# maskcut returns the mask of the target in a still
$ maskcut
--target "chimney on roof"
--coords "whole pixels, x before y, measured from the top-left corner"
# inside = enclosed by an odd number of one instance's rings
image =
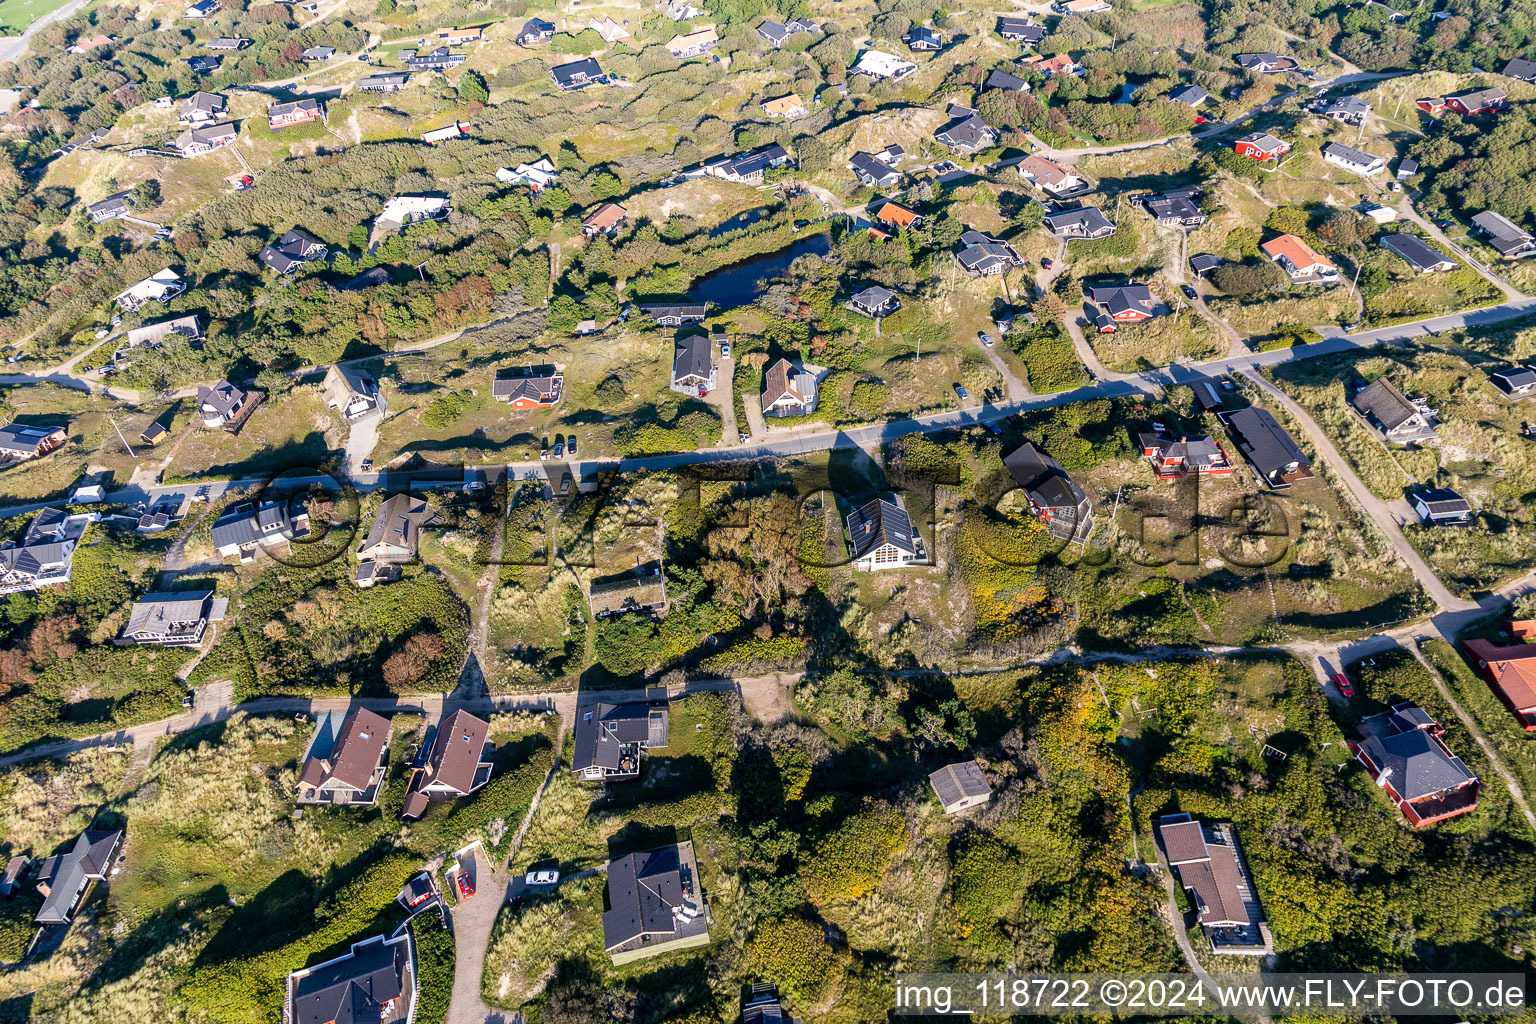
[[[321,758],[320,761],[323,772],[328,775],[332,773],[332,764],[329,758]]]
[[[44,881],[39,881],[36,886],[37,891],[46,898],[50,896],[52,891],[48,882]]]

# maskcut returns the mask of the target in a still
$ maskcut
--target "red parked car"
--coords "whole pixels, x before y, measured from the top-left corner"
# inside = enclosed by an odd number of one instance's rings
[[[461,900],[467,899],[473,896],[475,892],[474,888],[466,873],[460,871],[456,877],[457,890]]]
[[[1351,683],[1345,675],[1341,673],[1335,673],[1332,678],[1335,685],[1342,696],[1347,699],[1352,699],[1355,692]]]

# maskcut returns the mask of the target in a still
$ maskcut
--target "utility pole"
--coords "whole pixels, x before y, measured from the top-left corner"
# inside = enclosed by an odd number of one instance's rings
[[[1351,298],[1354,296],[1358,280],[1361,270],[1361,265],[1357,262],[1357,267],[1349,294]]]
[[[130,457],[136,460],[138,458],[130,445],[115,422],[115,419],[109,416],[109,422],[111,422],[116,432]]]

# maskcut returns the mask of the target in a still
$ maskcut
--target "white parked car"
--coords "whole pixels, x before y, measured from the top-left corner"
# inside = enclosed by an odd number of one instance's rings
[[[530,870],[525,877],[525,884],[530,886],[537,885],[552,885],[558,883],[560,875],[557,869],[541,869],[539,870]]]

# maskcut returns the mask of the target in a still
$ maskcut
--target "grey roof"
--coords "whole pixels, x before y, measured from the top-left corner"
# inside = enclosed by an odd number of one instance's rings
[[[963,800],[990,795],[992,790],[977,762],[972,760],[948,765],[930,774],[929,780],[942,805],[947,808]]]
[[[400,493],[391,496],[381,504],[360,550],[365,553],[382,544],[414,554],[418,551],[420,529],[424,526],[441,522],[441,516],[422,499],[405,493]]]
[[[1504,381],[1510,389],[1528,388],[1536,384],[1536,368],[1529,366],[1515,366],[1503,370],[1495,371],[1489,375]]]
[[[1091,521],[1092,505],[1082,487],[1071,479],[1055,459],[1032,444],[1027,442],[1003,459],[1003,464],[1017,485],[1026,492],[1032,506],[1042,513],[1049,533],[1061,540],[1074,540]]]
[[[850,300],[855,303],[870,308],[879,308],[895,297],[895,293],[882,286],[875,285],[866,288],[852,295]]]
[[[98,202],[89,205],[88,209],[94,215],[118,212],[127,212],[133,206],[128,200],[132,190],[126,190],[109,196]]]
[[[956,259],[964,269],[973,272],[987,272],[997,268],[1021,264],[1022,260],[1015,249],[1007,243],[975,230],[967,230],[959,239],[963,249],[956,255]]]
[[[1224,461],[1224,456],[1218,444],[1208,435],[1189,435],[1176,439],[1172,435],[1164,433],[1141,433],[1138,437],[1139,448],[1158,450],[1164,458],[1175,458],[1192,467],[1211,466]]]
[[[1353,116],[1369,114],[1372,108],[1370,103],[1357,97],[1350,96],[1346,97],[1337,97],[1329,101],[1324,107],[1322,113],[1327,114],[1340,113]]]
[[[712,343],[706,335],[695,334],[677,339],[671,379],[675,382],[688,377],[710,378],[712,363]]]
[[[564,89],[584,80],[600,77],[603,73],[598,61],[594,58],[588,57],[556,66],[550,70],[556,84]]]
[[[521,40],[527,38],[544,38],[552,35],[555,29],[554,24],[535,17],[527,20],[519,31],[517,39]]]
[[[1250,407],[1228,414],[1224,418],[1240,449],[1260,474],[1271,483],[1277,483],[1281,474],[1291,470],[1292,465],[1310,468],[1311,462],[1291,437],[1267,410]]]
[[[1220,257],[1207,253],[1199,253],[1189,258],[1190,267],[1197,272],[1205,272],[1220,266],[1224,265],[1225,261]]]
[[[358,81],[358,86],[362,89],[378,89],[402,86],[408,82],[409,75],[402,73],[382,73],[368,76]]]
[[[1041,41],[1046,35],[1046,29],[1030,21],[1026,18],[1016,17],[1001,17],[998,22],[997,31],[1005,37],[1017,38],[1032,45]]]
[[[970,113],[943,126],[935,133],[935,137],[939,142],[952,147],[964,149],[979,149],[992,145],[997,139],[997,133],[975,113]]]
[[[1147,285],[1134,284],[1092,287],[1090,298],[1094,303],[1102,305],[1112,314],[1132,310],[1150,313],[1155,301]]]
[[[499,378],[493,381],[492,394],[494,399],[512,402],[527,398],[540,402],[552,401],[558,393],[562,378],[558,375],[542,375],[529,377]]]
[[[1411,158],[1404,158],[1399,161],[1397,174],[1410,176],[1418,172],[1419,166],[1417,161]]]
[[[871,179],[876,183],[899,180],[901,176],[899,172],[888,166],[869,154],[862,152],[857,152],[850,158],[849,163],[855,172]]]
[[[641,303],[637,305],[641,311],[656,320],[669,319],[684,319],[703,320],[707,315],[707,304],[702,302],[685,302],[683,303]]]
[[[1508,218],[1495,211],[1486,210],[1472,216],[1471,220],[1476,227],[1485,233],[1491,246],[1504,255],[1531,247],[1533,236]]]
[[[1025,80],[1002,70],[993,70],[989,75],[984,84],[984,88],[991,89],[1001,89],[1011,91],[1028,91],[1029,87]]]
[[[197,396],[199,407],[206,406],[214,409],[226,418],[233,415],[245,401],[246,393],[225,379],[216,383],[213,387],[199,386]]]
[[[1382,377],[1371,383],[1351,399],[1351,403],[1357,411],[1374,419],[1386,430],[1394,429],[1418,413],[1417,409],[1389,379]]]
[[[1530,81],[1536,81],[1536,62],[1522,58],[1514,58],[1507,63],[1501,72],[1504,76]]]
[[[1053,234],[1080,233],[1086,235],[1098,234],[1106,229],[1111,231],[1116,227],[1097,206],[1083,206],[1072,209],[1060,210],[1046,214],[1042,221]]]
[[[410,959],[407,942],[387,943],[380,937],[354,947],[349,955],[335,963],[319,967],[307,975],[295,981],[293,987],[293,1024],[377,1024],[383,1016],[382,1006],[393,999],[409,995],[403,984],[403,976]]]
[[[677,930],[676,912],[684,903],[680,857],[676,845],[653,851],[630,854],[611,863],[608,870],[607,887],[610,909],[603,914],[604,941],[607,949],[614,949],[647,934],[671,934]]]
[[[782,145],[774,143],[750,152],[738,154],[713,166],[722,173],[740,177],[749,177],[762,173],[772,166],[787,159],[789,155]]]
[[[295,101],[274,104],[268,108],[269,118],[281,116],[297,110],[312,111],[318,112],[320,108],[319,102],[313,98],[305,98]]]
[[[68,852],[46,859],[39,871],[39,882],[48,885],[50,890],[35,918],[38,924],[62,924],[69,920],[81,890],[88,881],[105,878],[122,837],[122,831],[85,831]]]
[[[231,122],[222,124],[201,126],[188,129],[176,138],[173,144],[177,149],[186,149],[198,144],[212,145],[220,139],[228,138],[237,134],[236,126]]]
[[[1499,105],[1507,99],[1507,95],[1503,90],[1496,87],[1485,87],[1487,88],[1469,90],[1445,96],[1447,100],[1456,100],[1470,110],[1474,111]]]
[[[781,43],[789,37],[790,31],[786,26],[780,23],[769,20],[760,24],[756,30],[761,37],[773,43]]]
[[[64,431],[63,427],[51,425],[34,425],[13,423],[0,428],[0,451],[29,457],[37,454],[39,447],[60,432]]]
[[[942,38],[933,30],[925,26],[917,25],[912,27],[904,38],[909,48],[916,48],[920,46],[936,48],[942,45]]]
[[[127,638],[139,633],[165,634],[173,631],[175,625],[181,623],[195,623],[201,619],[216,621],[222,618],[226,602],[213,600],[213,590],[196,592],[162,592],[146,594],[133,604],[123,635]]]
[[[1414,494],[1414,501],[1424,504],[1432,515],[1441,515],[1471,512],[1471,504],[1457,492],[1449,488],[1429,487],[1420,490]]]
[[[275,244],[264,245],[258,255],[261,261],[280,273],[287,273],[313,259],[322,258],[326,248],[322,242],[296,228],[290,230]]]
[[[668,713],[666,707],[653,707],[643,703],[615,704],[601,703],[579,709],[574,733],[573,770],[579,772],[592,767],[600,767],[611,771],[619,769],[622,747],[636,745],[642,749],[666,746],[668,741]]]
[[[301,53],[301,57],[305,59],[327,59],[335,54],[335,48],[330,46],[324,46],[316,45],[306,49]]]
[[[1324,146],[1322,152],[1325,158],[1331,158],[1351,165],[1364,167],[1376,163],[1386,164],[1384,159],[1374,155],[1337,142],[1331,142]]]
[[[1198,106],[1206,100],[1209,94],[1202,88],[1192,85],[1187,85],[1168,93],[1168,99],[1175,102],[1184,103],[1193,107]]]
[[[1182,221],[1204,217],[1201,209],[1189,197],[1156,195],[1146,199],[1146,208],[1153,217],[1161,221],[1169,219]]]
[[[1459,757],[1447,753],[1426,730],[1412,726],[1410,719],[1389,722],[1390,728],[1403,728],[1407,730],[1383,735],[1371,734],[1364,739],[1361,745],[1365,753],[1378,768],[1388,772],[1388,781],[1404,800],[1412,801],[1424,798],[1477,780]]]
[[[292,536],[292,523],[284,503],[272,501],[264,503],[258,507],[242,506],[222,516],[212,527],[212,539],[216,549],[235,545],[248,545],[266,537],[277,536]]]
[[[905,509],[891,501],[875,498],[851,512],[848,518],[849,533],[852,540],[853,558],[858,559],[886,544],[890,544],[912,556],[918,552],[911,519]]]

